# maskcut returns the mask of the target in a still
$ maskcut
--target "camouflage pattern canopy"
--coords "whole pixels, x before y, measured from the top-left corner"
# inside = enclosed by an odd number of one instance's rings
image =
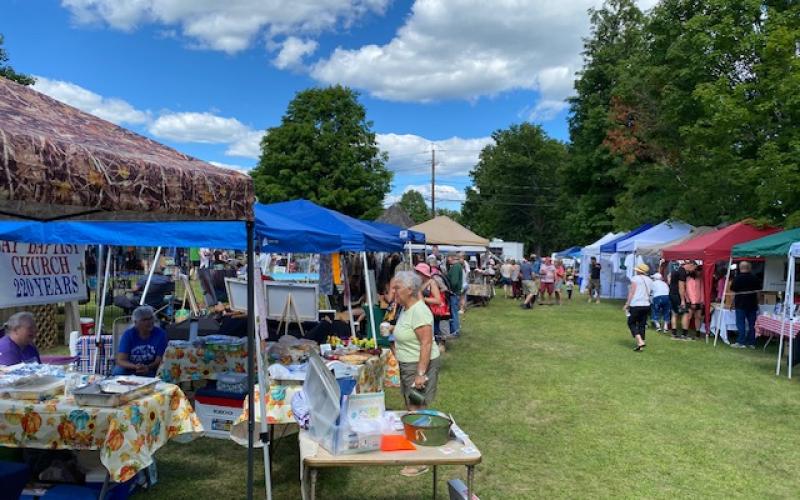
[[[229,169],[219,168],[183,154],[149,139],[50,98],[29,88],[0,77],[0,218],[122,220],[251,220],[254,197],[253,183],[249,176]]]

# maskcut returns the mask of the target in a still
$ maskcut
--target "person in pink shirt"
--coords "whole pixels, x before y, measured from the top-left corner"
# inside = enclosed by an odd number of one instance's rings
[[[686,290],[687,304],[690,314],[690,318],[694,318],[695,337],[700,337],[699,328],[702,323],[704,307],[704,295],[703,272],[702,266],[698,266],[695,270],[688,275],[686,282]]]
[[[553,264],[551,258],[546,257],[540,268],[541,286],[540,291],[542,299],[542,305],[553,305],[554,303],[555,286],[557,270]],[[548,303],[543,301],[546,294],[548,297]]]
[[[566,272],[561,259],[557,259],[554,264],[556,269],[555,274],[554,292],[558,306],[562,304],[562,290],[564,287],[564,280]]]

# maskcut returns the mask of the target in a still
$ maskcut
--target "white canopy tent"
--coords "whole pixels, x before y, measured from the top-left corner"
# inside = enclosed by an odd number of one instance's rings
[[[643,257],[639,255],[638,250],[652,245],[661,244],[685,237],[690,234],[695,227],[691,225],[680,221],[666,220],[661,223],[647,230],[617,244],[617,253],[620,254],[619,258],[624,261],[626,274],[629,279],[633,277],[634,269],[636,265],[644,262]]]
[[[800,242],[795,242],[790,247],[787,257],[787,274],[782,317],[778,356],[776,370],[776,375],[780,374],[780,365],[782,356],[783,340],[783,336],[785,332],[789,332],[788,352],[787,375],[791,379],[794,352],[793,347],[794,342],[791,333],[794,329],[798,319],[794,304],[796,272],[795,267],[796,263],[796,259],[800,258]]]
[[[626,233],[615,233],[609,232],[598,240],[591,244],[582,248],[581,254],[580,275],[582,279],[580,290],[584,294],[588,286],[589,274],[589,265],[591,257],[595,257],[599,259],[600,251],[600,247],[604,244],[617,238],[625,234]]]

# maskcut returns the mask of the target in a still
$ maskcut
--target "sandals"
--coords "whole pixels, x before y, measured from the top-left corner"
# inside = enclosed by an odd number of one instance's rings
[[[646,344],[641,344],[643,345],[639,345],[634,348],[632,349],[637,352],[641,352],[646,346]]]
[[[424,466],[407,466],[402,468],[399,474],[405,477],[414,477],[419,476],[428,472],[430,467]]]

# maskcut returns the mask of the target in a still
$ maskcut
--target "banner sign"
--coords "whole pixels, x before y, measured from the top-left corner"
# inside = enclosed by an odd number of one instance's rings
[[[0,241],[0,307],[49,304],[81,300],[85,300],[87,295],[84,263],[85,246],[79,245],[51,244],[35,244],[6,241]]]

